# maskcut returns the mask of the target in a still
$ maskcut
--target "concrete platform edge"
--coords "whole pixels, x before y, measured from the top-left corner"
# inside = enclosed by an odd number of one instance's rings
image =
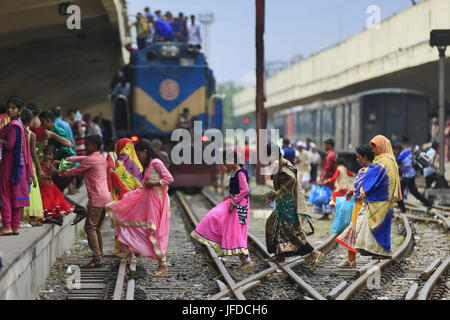
[[[84,221],[74,226],[70,225],[76,215],[72,213],[65,217],[63,226],[60,227],[53,225],[43,234],[29,245],[24,251],[16,253],[10,264],[5,266],[4,270],[0,274],[0,300],[27,300],[36,299],[40,289],[49,274],[53,264],[59,256],[71,248],[80,232],[84,227]]]

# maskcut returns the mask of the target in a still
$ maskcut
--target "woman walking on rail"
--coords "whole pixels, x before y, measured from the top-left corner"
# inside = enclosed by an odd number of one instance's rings
[[[382,135],[378,135],[370,141],[370,145],[375,156],[373,163],[369,166],[363,178],[361,189],[362,196],[365,197],[365,201],[357,216],[356,237],[355,249],[362,255],[371,255],[375,258],[390,258],[392,254],[391,251],[391,241],[390,236],[394,202],[402,199],[398,167],[395,159],[390,141]]]
[[[29,187],[33,179],[33,169],[28,139],[23,125],[20,120],[20,116],[23,108],[23,101],[20,97],[12,96],[7,103],[7,113],[11,121],[0,131],[0,138],[2,150],[2,158],[0,166],[0,186],[1,208],[2,220],[3,226],[0,230],[0,236],[18,235],[21,216],[23,208],[30,205],[29,196],[30,192]]]
[[[361,193],[361,189],[362,181],[367,169],[374,159],[374,155],[370,146],[368,145],[364,145],[356,148],[356,157],[358,164],[362,167],[359,171],[354,181],[354,189],[347,192],[346,197],[354,196],[354,206],[352,214],[352,219],[350,224],[336,239],[336,241],[348,249],[348,260],[337,266],[340,268],[357,268],[356,259],[356,251],[355,247],[356,235],[356,223],[358,214],[364,202],[364,199]]]
[[[248,180],[247,171],[238,164],[237,152],[230,152],[224,151],[224,161],[227,168],[232,170],[229,182],[229,195],[224,198],[223,202],[218,205],[208,212],[191,234],[193,238],[204,244],[212,247],[220,251],[221,255],[230,256],[239,256],[242,264],[235,269],[238,270],[247,270],[253,268],[253,264],[250,259],[247,246],[248,226],[248,213],[250,209]]]
[[[141,163],[139,160],[135,150],[134,143],[129,138],[123,138],[118,141],[115,146],[115,153],[117,157],[114,165],[110,168],[108,168],[108,186],[111,194],[111,201],[118,201],[122,199],[125,194],[129,191],[142,188],[143,180],[142,174],[143,170]],[[128,254],[128,248],[117,240],[117,234],[116,237],[115,249],[108,252],[124,259]],[[108,167],[111,165],[111,158],[107,162]]]
[[[314,248],[308,243],[302,224],[303,216],[309,217],[303,190],[297,178],[297,170],[289,161],[281,157],[281,152],[277,146],[271,147],[278,152],[272,155],[270,146],[268,146],[268,155],[274,160],[278,154],[279,160],[274,162],[277,171],[273,176],[273,183],[275,191],[271,191],[267,197],[269,201],[276,200],[276,205],[274,210],[267,220],[266,227],[266,241],[268,252],[276,254],[270,260],[283,262],[287,256],[298,255],[304,256],[307,255],[312,258],[312,267],[314,267],[323,259],[324,254]]]
[[[159,261],[159,269],[151,275],[154,277],[165,277],[168,273],[168,269],[166,263],[166,249],[168,244],[169,230],[170,204],[168,194],[168,185],[174,181],[172,176],[164,165],[162,161],[157,157],[148,141],[143,140],[136,145],[136,151],[145,171],[143,179],[144,183],[144,188],[133,190],[125,193],[120,201],[109,203],[106,207],[108,213],[116,225],[116,230],[117,240],[129,247],[129,255],[134,252],[147,257],[155,259]]]

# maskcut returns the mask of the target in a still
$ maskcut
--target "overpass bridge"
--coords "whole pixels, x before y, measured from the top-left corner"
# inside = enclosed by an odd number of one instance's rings
[[[434,100],[438,99],[438,50],[429,46],[429,37],[431,29],[450,29],[450,0],[426,0],[382,22],[380,29],[366,30],[346,40],[320,52],[302,61],[266,80],[266,99],[265,106],[270,120],[274,112],[282,109],[310,103],[320,100],[328,100],[373,89],[392,87],[399,87],[417,90],[429,95]],[[234,116],[252,115],[256,109],[255,99],[256,87],[249,87],[233,96]],[[446,70],[446,98],[450,98],[450,63],[447,57]],[[450,56],[449,49],[446,56]]]
[[[127,8],[124,0],[3,0],[0,9],[0,77],[2,81],[0,88],[0,105],[4,104],[9,95],[18,94],[28,101],[38,101],[44,109],[59,105],[65,110],[76,107],[85,112],[97,113],[101,111],[106,118],[111,116],[110,105],[108,100],[109,86],[114,74],[123,63],[127,63],[129,58],[128,53],[122,46],[129,37],[127,23]],[[69,15],[64,15],[64,3],[76,5],[80,8],[81,20],[81,29],[69,30],[66,24]]]

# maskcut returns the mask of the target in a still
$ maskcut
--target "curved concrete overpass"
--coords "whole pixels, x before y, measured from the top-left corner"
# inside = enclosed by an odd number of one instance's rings
[[[109,85],[114,74],[122,64],[128,62],[129,57],[123,46],[129,35],[127,29],[127,12],[124,0],[71,0],[67,1],[43,0],[3,0],[0,9],[0,75],[2,82],[0,89],[0,105],[4,104],[9,95],[18,94],[28,101],[38,101],[43,108],[50,108],[56,105],[62,106],[64,110],[75,107],[85,112],[97,113],[101,111],[106,118],[111,116],[110,106],[108,101]],[[60,14],[60,4],[66,2],[79,6],[81,13],[81,30],[68,30],[66,22],[69,16]]]
[[[269,114],[281,109],[309,103],[319,100],[328,100],[373,89],[392,87],[398,87],[416,90],[426,93],[433,99],[438,99],[438,50],[429,46],[429,37],[431,29],[450,29],[450,0],[426,0],[382,22],[380,29],[366,30],[340,43],[321,51],[266,80],[266,101],[265,106]],[[256,110],[255,105],[255,87],[249,87],[233,96],[234,112],[236,116],[252,113]],[[447,59],[446,68],[447,83],[446,94],[450,98],[450,59]],[[446,54],[450,57],[450,47]]]

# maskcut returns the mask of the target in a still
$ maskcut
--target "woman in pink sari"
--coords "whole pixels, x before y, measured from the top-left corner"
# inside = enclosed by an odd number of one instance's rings
[[[117,240],[129,247],[129,255],[133,252],[159,261],[159,269],[151,275],[154,277],[162,277],[168,275],[168,269],[166,263],[166,250],[168,242],[169,232],[169,228],[170,206],[168,194],[168,187],[174,180],[168,170],[154,152],[149,142],[143,140],[136,145],[135,150],[144,169],[144,188],[129,191],[125,193],[120,201],[109,203],[106,207],[107,213],[109,214],[116,225],[116,230]]]
[[[233,170],[230,177],[229,192],[231,194],[224,198],[224,201],[208,212],[191,234],[193,238],[204,244],[212,247],[220,251],[221,255],[226,255],[230,256],[239,255],[242,264],[236,270],[247,270],[253,268],[253,264],[250,259],[247,246],[248,226],[248,213],[250,209],[250,204],[248,196],[249,192],[247,173],[237,162],[237,156],[236,152],[233,153],[234,161],[230,163],[225,160],[232,157],[226,157],[226,151],[224,154],[226,168]]]
[[[11,121],[0,131],[0,141],[2,146],[0,170],[3,174],[0,175],[0,202],[3,227],[0,231],[0,236],[18,235],[22,209],[30,205],[29,197],[30,191],[30,186],[34,175],[32,165],[30,149],[25,129],[19,118],[23,108],[23,100],[19,97],[14,96],[9,98],[7,106],[7,113]]]

